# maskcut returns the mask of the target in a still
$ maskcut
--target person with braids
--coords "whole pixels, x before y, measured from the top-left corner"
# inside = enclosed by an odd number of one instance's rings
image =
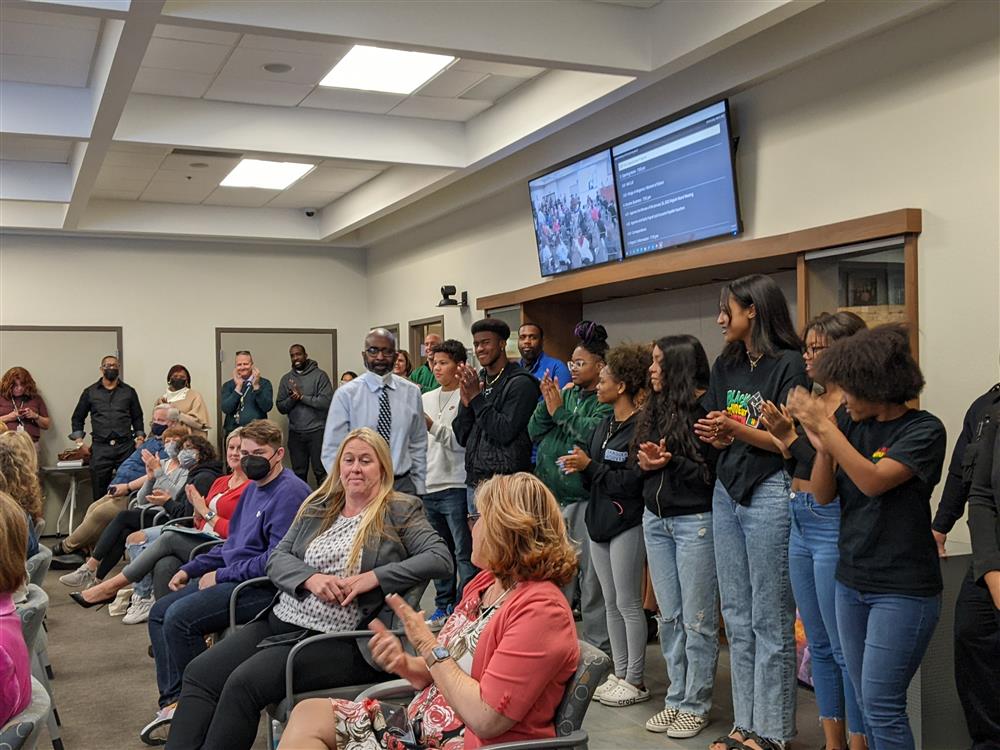
[[[590,493],[584,489],[580,476],[575,473],[564,473],[557,461],[577,444],[587,444],[597,425],[613,411],[610,404],[601,403],[597,397],[597,385],[608,349],[607,332],[603,326],[589,321],[581,321],[573,331],[579,341],[568,364],[572,380],[564,384],[547,369],[540,383],[542,400],[535,409],[528,426],[528,434],[537,447],[535,474],[550,490],[559,502],[570,537],[580,543],[579,574],[570,585],[567,598],[572,602],[578,590],[583,623],[582,634],[585,640],[607,652],[611,651],[601,586],[590,560],[585,520]]]
[[[697,440],[692,429],[696,421],[707,414],[701,400],[709,385],[709,363],[700,341],[690,334],[662,337],[654,343],[649,376],[651,393],[640,415],[634,439],[643,480],[644,511],[642,525],[650,576],[658,607],[659,640],[670,682],[663,709],[646,722],[647,731],[664,732],[674,738],[695,737],[708,723],[719,649],[718,628],[718,593],[712,523],[712,497],[718,451],[711,445]]]
[[[718,320],[726,345],[713,367],[704,401],[708,414],[694,423],[698,438],[722,451],[718,459],[712,511],[714,544],[722,614],[730,647],[734,724],[729,734],[713,742],[709,750],[782,750],[795,733],[796,661],[794,634],[794,605],[789,578],[788,551],[790,527],[790,480],[784,469],[782,455],[761,423],[763,402],[783,403],[792,387],[807,384],[800,339],[794,329],[785,296],[775,281],[768,276],[756,274],[737,279],[722,288]]]
[[[832,422],[825,404],[803,388],[793,390],[787,404],[792,415],[799,420],[816,452],[810,479],[816,502],[824,506],[839,497],[841,508],[838,563],[836,571],[836,605],[838,632],[848,673],[863,714],[869,749],[876,750],[912,750],[915,746],[906,710],[908,686],[927,648],[940,615],[943,585],[936,544],[932,535],[930,497],[942,474],[946,450],[946,429],[936,416],[908,405],[921,391],[925,380],[910,351],[908,331],[901,325],[883,325],[834,342],[815,366],[817,381],[841,387],[846,408]]]
[[[576,446],[560,461],[564,470],[570,474],[579,472],[590,498],[585,510],[586,528],[589,536],[590,558],[599,580],[606,606],[606,618],[614,664],[614,676],[598,688],[597,698],[603,705],[619,707],[649,700],[650,694],[643,681],[647,628],[641,593],[645,555],[642,534],[642,473],[637,464],[633,439],[639,399],[644,390],[651,356],[647,346],[621,345],[609,351],[598,382],[597,398],[613,410],[599,424],[583,448]]]

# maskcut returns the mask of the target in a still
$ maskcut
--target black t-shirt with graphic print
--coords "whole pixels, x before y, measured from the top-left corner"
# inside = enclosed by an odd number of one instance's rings
[[[747,356],[733,362],[720,356],[713,365],[709,389],[702,401],[708,411],[722,411],[738,421],[762,431],[761,412],[763,403],[769,400],[777,404],[784,403],[790,390],[796,386],[806,387],[808,383],[801,353],[795,350],[781,350],[776,356],[764,356],[752,370]],[[733,445],[721,451],[717,465],[717,476],[731,497],[740,504],[749,506],[753,490],[765,479],[784,468],[781,454],[752,446],[737,439]]]
[[[928,412],[911,409],[899,418],[881,422],[874,419],[855,422],[845,413],[838,416],[838,426],[855,449],[875,463],[884,458],[890,458],[908,467],[914,473],[910,479],[882,495],[870,497],[862,493],[842,469],[837,469],[836,480],[842,509],[839,543],[840,556],[836,576],[841,583],[862,592],[899,594],[913,596],[932,596],[942,591],[942,580],[936,546],[931,533],[930,497],[933,489],[940,479],[946,451],[946,431],[940,420]]]

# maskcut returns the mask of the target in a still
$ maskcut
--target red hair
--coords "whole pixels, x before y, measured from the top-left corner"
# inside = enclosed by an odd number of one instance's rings
[[[17,366],[9,369],[0,380],[0,395],[6,398],[11,398],[13,388],[16,381],[20,381],[25,390],[25,397],[33,397],[38,395],[37,385],[28,371],[22,367]]]

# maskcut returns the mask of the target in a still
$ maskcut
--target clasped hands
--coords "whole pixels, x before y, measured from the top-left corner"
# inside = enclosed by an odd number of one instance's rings
[[[335,603],[346,606],[356,599],[358,595],[372,590],[379,585],[378,580],[373,571],[368,571],[357,575],[344,577],[321,573],[316,573],[309,577],[302,585],[311,593],[321,600],[329,604]]]

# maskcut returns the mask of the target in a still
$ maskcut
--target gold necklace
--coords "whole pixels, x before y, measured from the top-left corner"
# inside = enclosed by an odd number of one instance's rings
[[[756,367],[763,358],[765,354],[761,354],[755,359],[751,356],[749,350],[747,350],[747,354],[750,366],[751,371],[755,370]]]
[[[496,383],[503,374],[504,369],[503,367],[500,371],[492,381],[490,382],[488,372],[485,378],[487,387],[490,387]]]

